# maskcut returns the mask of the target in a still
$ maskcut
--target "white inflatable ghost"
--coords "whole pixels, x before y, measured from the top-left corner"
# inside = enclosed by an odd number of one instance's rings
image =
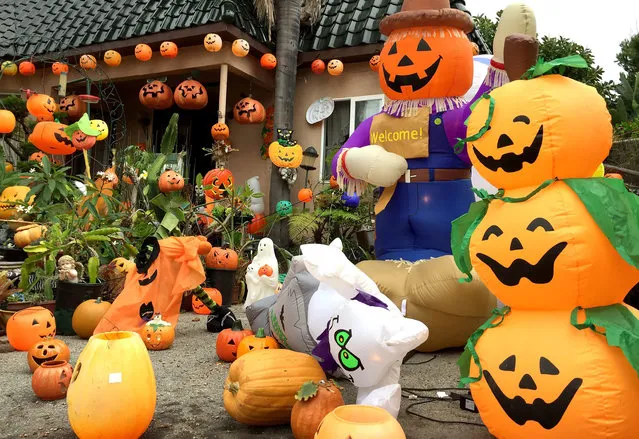
[[[244,309],[257,301],[269,296],[274,295],[277,289],[279,276],[278,263],[275,254],[273,241],[269,238],[263,238],[259,243],[257,253],[250,265],[249,264],[245,278],[247,287],[247,298],[244,305]]]
[[[403,317],[399,309],[377,288],[376,284],[346,258],[342,252],[341,241],[336,240],[329,246],[317,244],[302,245],[301,250],[304,263],[310,274],[320,282],[320,286],[311,299],[308,309],[308,324],[309,330],[318,343],[312,353],[321,360],[325,369],[339,371],[358,388],[357,403],[382,407],[394,416],[398,416],[401,400],[401,390],[399,379],[402,360],[407,353],[422,344],[428,337],[428,328],[421,322]]]
[[[264,214],[265,210],[264,197],[251,197],[250,200],[249,207],[252,212],[256,214]],[[250,188],[253,193],[261,193],[259,180],[259,176],[255,176],[250,178],[246,181],[246,185]]]

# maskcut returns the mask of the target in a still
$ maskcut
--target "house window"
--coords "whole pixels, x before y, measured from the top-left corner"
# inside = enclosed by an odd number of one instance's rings
[[[361,122],[370,117],[380,112],[383,106],[384,100],[383,95],[374,95],[340,99],[334,99],[335,108],[331,116],[323,121],[322,144],[320,170],[322,181],[328,181],[330,177],[332,160],[335,154],[347,140]]]

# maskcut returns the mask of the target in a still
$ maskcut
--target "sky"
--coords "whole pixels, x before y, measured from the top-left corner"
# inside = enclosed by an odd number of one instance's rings
[[[615,62],[620,43],[634,34],[639,32],[639,0],[609,0],[605,2],[597,2],[593,0],[529,0],[525,2],[533,9],[536,17],[538,36],[563,36],[591,49],[595,57],[595,62],[605,70],[604,79],[617,81],[622,70]],[[466,0],[466,5],[473,15],[484,14],[492,19],[496,18],[496,12],[512,2],[506,0]]]

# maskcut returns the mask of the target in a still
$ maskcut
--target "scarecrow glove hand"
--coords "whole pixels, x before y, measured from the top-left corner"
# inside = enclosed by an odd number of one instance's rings
[[[353,178],[365,181],[374,185],[384,187],[389,187],[396,183],[401,176],[404,175],[408,167],[406,160],[402,157],[394,153],[387,152],[384,148],[378,145],[370,145],[365,147],[349,149],[345,159],[347,171]]]

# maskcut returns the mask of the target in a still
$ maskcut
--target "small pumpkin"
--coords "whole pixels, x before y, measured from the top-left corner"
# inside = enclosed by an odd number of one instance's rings
[[[314,74],[321,74],[325,71],[326,67],[326,66],[325,62],[319,59],[317,59],[313,61],[311,65],[311,69]]]
[[[76,151],[71,140],[65,132],[66,125],[55,122],[43,121],[36,124],[33,131],[28,138],[31,143],[43,152],[54,155],[69,155]]]
[[[120,53],[114,50],[107,50],[104,55],[103,59],[106,64],[112,67],[116,67],[120,65],[122,59]]]
[[[342,74],[344,70],[344,66],[342,61],[335,59],[332,60],[328,62],[328,73],[333,76],[338,76]]]
[[[196,295],[192,295],[192,308],[195,313],[201,315],[210,315],[211,311]],[[222,297],[221,293],[218,289],[214,288],[202,288],[206,292],[210,299],[218,305],[222,305]]]
[[[62,360],[46,361],[35,370],[32,379],[32,388],[37,397],[43,400],[55,400],[65,398],[73,373],[73,367],[66,361]]]
[[[312,201],[313,197],[313,192],[311,189],[307,188],[302,188],[298,193],[298,200],[301,202],[305,203],[309,203]]]
[[[224,387],[224,406],[229,415],[241,423],[256,426],[285,425],[290,423],[292,409],[295,403],[295,396],[304,382],[326,380],[325,374],[318,362],[310,355],[285,349],[270,349],[256,351],[238,358],[231,366]]]
[[[135,57],[140,61],[144,62],[149,61],[152,57],[152,51],[151,47],[146,44],[141,43],[141,44],[136,45],[134,52]]]
[[[31,224],[19,227],[16,231],[14,238],[15,243],[19,248],[23,248],[38,240],[42,238],[47,229],[46,227],[38,224]]]
[[[43,158],[43,157],[47,156],[42,152],[40,151],[36,152],[35,152],[30,155],[28,160],[31,161],[33,161],[41,163]]]
[[[218,34],[210,33],[205,36],[204,41],[204,46],[207,51],[212,52],[217,52],[221,50],[223,43],[222,38]]]
[[[228,362],[232,362],[236,360],[238,347],[242,340],[248,336],[254,335],[252,331],[248,329],[243,329],[242,321],[236,318],[232,328],[228,328],[221,331],[218,335],[216,342],[216,352],[220,360]]]
[[[123,257],[117,257],[112,260],[109,264],[115,271],[121,275],[125,276],[129,271],[135,268],[135,263]]]
[[[156,110],[162,110],[170,108],[173,104],[173,92],[171,88],[163,82],[155,80],[144,85],[140,90],[138,96],[140,101],[145,107]]]
[[[247,226],[247,232],[254,235],[262,232],[265,228],[267,223],[264,214],[260,213],[261,214],[255,214]]]
[[[226,140],[230,137],[230,132],[229,128],[226,124],[222,122],[218,122],[212,126],[211,131],[211,135],[214,140]]]
[[[202,181],[205,195],[213,200],[218,200],[228,196],[233,189],[234,181],[233,175],[231,171],[223,167],[221,168],[217,168],[210,171],[206,174]]]
[[[160,192],[165,193],[180,191],[184,188],[184,178],[178,173],[172,170],[166,170],[159,176],[158,184]]]
[[[263,123],[266,116],[265,108],[260,102],[250,97],[246,97],[236,103],[233,110],[234,119],[241,124]]]
[[[31,189],[29,186],[11,186],[4,189],[0,195],[0,219],[9,219],[18,216],[17,205],[25,203],[31,205],[36,197],[32,196],[27,202],[26,198]]]
[[[269,277],[273,275],[273,269],[270,265],[266,264],[265,264],[258,269],[258,276],[265,276]]]
[[[0,71],[3,75],[10,76],[14,76],[16,75],[18,71],[18,67],[14,62],[10,61],[4,61],[0,66]]]
[[[95,144],[97,140],[97,137],[85,134],[82,130],[76,130],[71,137],[72,145],[78,150],[88,150],[92,148]]]
[[[270,143],[268,151],[270,158],[273,164],[281,168],[296,168],[300,166],[303,158],[301,145],[297,144],[292,146],[282,145],[277,141]]]
[[[154,318],[145,324],[142,331],[142,338],[148,350],[164,350],[171,347],[175,338],[175,327],[162,319],[160,314],[154,316]]]
[[[2,109],[0,112],[0,133],[5,134],[11,133],[14,130],[16,123],[15,115],[11,111]]]
[[[96,58],[92,55],[86,54],[80,57],[80,65],[83,69],[88,70],[92,70],[96,68],[97,64]]]
[[[174,94],[174,100],[177,106],[183,109],[192,110],[198,110],[204,108],[208,103],[208,94],[206,88],[198,81],[191,79],[187,79],[179,84],[176,88]]]
[[[178,47],[174,42],[166,41],[161,44],[160,48],[160,52],[161,56],[169,58],[175,58],[178,54]]]
[[[80,337],[84,339],[88,339],[92,336],[95,329],[110,307],[111,303],[104,301],[99,297],[96,299],[90,299],[83,302],[75,309],[72,318],[72,327],[74,332]]]
[[[329,181],[329,185],[331,189],[338,189],[339,187],[339,185],[335,177],[333,176],[331,176]]]
[[[69,69],[67,64],[60,62],[54,62],[51,68],[54,75],[58,76],[62,73],[68,73]]]
[[[19,64],[19,71],[21,75],[26,76],[31,76],[35,74],[36,70],[35,65],[30,61],[24,61]]]
[[[267,70],[271,70],[275,69],[277,65],[277,61],[276,57],[272,54],[270,53],[266,53],[268,54],[265,54],[261,57],[260,62],[261,67]]]
[[[236,56],[240,57],[244,57],[248,54],[250,50],[250,46],[248,42],[246,40],[242,39],[236,39],[232,44],[232,53]]]
[[[378,55],[374,55],[369,61],[369,66],[373,72],[378,72],[379,68],[380,60],[380,56]]]
[[[304,383],[295,396],[296,402],[292,409],[291,418],[291,428],[295,439],[312,439],[314,438],[320,424],[326,415],[336,408],[345,404],[341,392],[341,388],[336,385],[332,380],[329,381],[321,380],[317,382],[309,381]]]
[[[109,132],[109,128],[106,122],[102,120],[98,119],[92,119],[90,122],[90,127],[101,132],[100,133],[96,138],[98,142],[99,141],[103,140],[108,136]]]
[[[248,353],[257,350],[279,349],[279,345],[276,339],[272,337],[265,335],[264,328],[259,328],[255,334],[251,336],[244,338],[238,347],[237,356],[239,358]]]
[[[86,112],[86,103],[80,99],[78,95],[68,95],[70,96],[63,97],[60,101],[59,107],[59,111],[66,112],[70,120],[74,121],[80,119]]]
[[[43,94],[32,94],[27,100],[26,106],[28,111],[31,115],[35,116],[38,121],[54,121],[54,114],[58,108],[54,99],[50,96]]]
[[[352,438],[359,437],[369,439],[406,439],[405,433],[397,420],[387,411],[382,408],[374,406],[358,405],[344,405],[336,408],[327,415],[321,422],[314,438],[319,439]]]
[[[227,248],[213,247],[209,253],[205,256],[205,261],[207,268],[222,270],[236,270],[238,265],[238,254],[234,250]]]
[[[13,348],[20,351],[26,351],[39,341],[55,337],[56,333],[56,323],[53,314],[50,310],[36,305],[17,312],[11,316],[6,325],[7,338]]]
[[[70,357],[70,350],[66,343],[62,340],[53,338],[48,340],[42,340],[35,343],[27,352],[27,362],[32,373],[45,362],[58,360],[69,361]]]
[[[7,161],[5,163],[5,172],[12,172],[14,169],[13,164]]]

